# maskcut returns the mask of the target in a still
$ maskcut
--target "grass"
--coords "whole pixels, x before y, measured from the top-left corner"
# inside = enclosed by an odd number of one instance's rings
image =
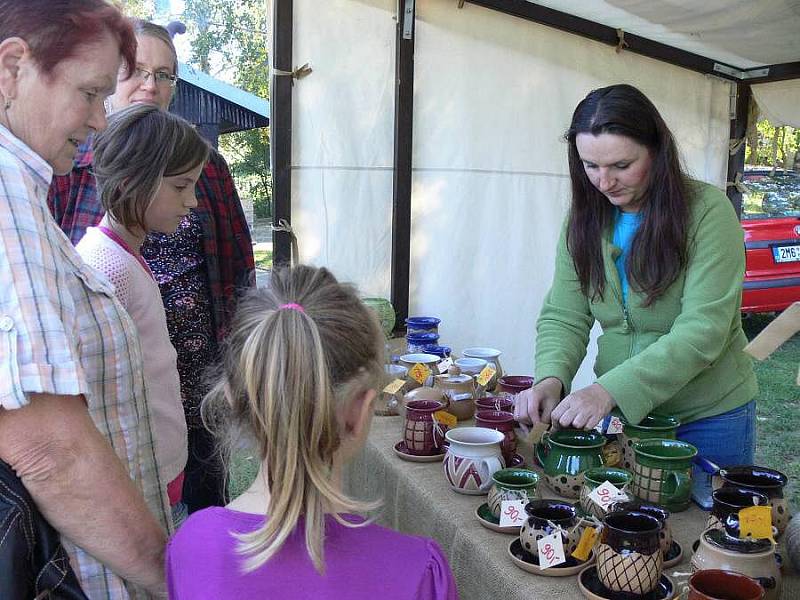
[[[255,264],[257,269],[271,270],[273,262],[273,255],[272,251],[266,250],[256,250],[254,252]]]
[[[800,388],[795,384],[800,362],[800,334],[796,334],[765,361],[753,361],[759,385],[759,393],[757,397],[757,433],[756,464],[780,470],[789,477],[787,495],[793,507],[800,507]],[[772,315],[754,315],[744,320],[744,327],[749,340],[756,336],[772,319]]]

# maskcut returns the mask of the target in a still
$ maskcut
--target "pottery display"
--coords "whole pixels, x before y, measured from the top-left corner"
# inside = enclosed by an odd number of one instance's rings
[[[697,449],[686,442],[676,440],[655,438],[641,440],[634,443],[635,460],[633,468],[634,477],[631,489],[634,495],[640,499],[660,505],[673,512],[684,510],[688,507],[691,499],[693,458],[697,455]]]
[[[500,519],[502,502],[514,500],[524,500],[526,503],[538,499],[540,494],[538,488],[539,476],[536,472],[526,469],[506,468],[495,472],[492,478],[493,482],[489,491],[487,503],[488,507],[495,518]]]
[[[618,435],[623,454],[621,466],[632,472],[635,459],[633,444],[637,441],[644,439],[676,439],[676,432],[681,423],[678,419],[672,416],[653,413],[643,418],[641,422],[635,425],[628,423],[622,416],[623,431]]]
[[[444,410],[448,410],[448,402],[440,388],[418,387],[405,393],[398,406],[398,413],[405,418],[406,414],[406,408],[409,402],[420,400],[434,401],[441,402],[444,406]]]
[[[464,427],[448,430],[445,435],[448,445],[443,463],[445,477],[454,491],[465,494],[478,495],[486,494],[492,484],[494,473],[505,466],[502,456],[500,446],[504,438],[503,434],[492,429],[476,427]]]
[[[715,487],[736,487],[755,490],[764,494],[769,498],[769,503],[772,507],[772,518],[773,526],[777,528],[780,535],[785,530],[791,517],[789,509],[788,501],[784,494],[784,488],[788,480],[784,474],[777,470],[756,466],[734,466],[720,469],[715,478]]]
[[[674,560],[673,553],[677,555],[676,550],[683,550],[675,548],[676,544],[674,541],[669,520],[670,512],[663,507],[635,500],[634,500],[613,503],[609,512],[626,511],[632,511],[645,513],[656,518],[662,525],[659,535],[660,539],[660,544],[664,558],[665,564]]]
[[[527,376],[504,375],[498,379],[498,383],[496,389],[496,393],[515,395],[532,387],[535,381],[533,377]]]
[[[606,589],[613,592],[641,595],[648,594],[657,588],[662,575],[663,557],[659,539],[660,523],[655,517],[639,512],[612,512],[605,517],[596,552],[597,570],[601,582]]]
[[[706,528],[710,528],[723,529],[728,518],[733,514],[738,520],[738,513],[741,509],[756,505],[763,506],[767,505],[769,501],[768,497],[764,494],[755,490],[735,487],[722,487],[712,492],[712,497],[713,505],[707,521]]]
[[[726,530],[708,529],[701,534],[698,547],[691,559],[692,572],[710,569],[719,569],[733,571],[746,575],[758,581],[765,591],[765,600],[778,600],[781,595],[782,580],[775,552],[776,544],[768,539],[740,539]]]
[[[487,410],[493,410],[513,413],[514,409],[514,402],[509,396],[483,396],[485,397],[475,399],[476,411]]]
[[[409,353],[399,357],[400,364],[405,367],[410,371],[417,364],[422,364],[428,367],[431,372],[431,377],[423,383],[427,386],[432,380],[433,375],[438,374],[437,366],[440,360],[438,356],[430,354],[420,353]],[[410,390],[420,387],[423,385],[411,377],[410,373],[408,374],[406,387]]]
[[[441,322],[441,319],[435,317],[423,316],[412,316],[405,319],[406,329],[407,333],[438,333],[438,327]]]
[[[676,584],[671,578],[664,574],[660,578],[655,589],[649,594],[645,596],[639,596],[625,595],[607,590],[600,580],[598,573],[598,569],[596,565],[591,565],[583,569],[578,575],[578,586],[583,596],[589,600],[670,600],[677,599],[676,593],[677,591]]]
[[[412,333],[408,332],[406,336],[407,346],[407,353],[424,353],[427,346],[437,345],[439,338],[439,334],[434,332],[418,332]]]
[[[606,439],[600,432],[569,429],[563,429],[552,432],[545,432],[540,443],[535,446],[534,455],[542,467],[544,475],[544,481],[556,494],[569,498],[578,499],[583,483],[583,474],[587,469],[603,466],[603,455],[602,450]]]
[[[405,385],[392,395],[382,390],[374,405],[374,414],[381,416],[394,416],[399,414],[400,406],[407,384],[403,384]],[[400,365],[385,365],[384,369],[390,381],[397,379],[405,380],[407,377],[407,369]]]
[[[534,556],[538,556],[538,541],[545,537],[554,533],[560,528],[565,558],[569,557],[576,549],[582,533],[582,528],[578,526],[578,516],[574,506],[564,501],[548,499],[531,501],[525,507],[527,517],[520,530],[520,541],[522,548]]]
[[[743,574],[730,571],[715,569],[708,569],[695,572],[689,579],[688,584],[689,588],[688,600],[762,600],[765,595],[765,590],[757,581]]]
[[[493,410],[484,410],[476,412],[475,419],[475,425],[479,427],[485,427],[497,430],[504,434],[504,440],[501,445],[501,450],[506,464],[509,466],[515,455],[517,447],[517,440],[514,428],[515,424],[513,413]]]
[[[485,360],[489,366],[493,367],[496,371],[495,375],[491,378],[486,387],[487,391],[493,391],[496,387],[498,379],[503,376],[503,371],[499,359],[502,352],[496,349],[487,347],[472,347],[466,348],[462,351],[462,357],[476,358]]]
[[[448,412],[452,414],[460,421],[472,418],[475,412],[474,396],[475,388],[475,381],[473,377],[461,373],[459,367],[453,366],[448,371],[447,375],[439,375],[434,378],[434,387],[439,388],[447,399],[449,404]]]
[[[585,513],[590,514],[598,519],[602,519],[608,511],[604,509],[592,500],[589,496],[595,489],[606,481],[609,482],[622,492],[628,494],[628,489],[634,476],[627,470],[613,467],[596,467],[584,471],[584,480],[580,495],[580,504]]]
[[[435,422],[433,413],[444,408],[444,403],[432,400],[414,400],[407,403],[404,433],[404,441],[408,453],[414,455],[429,455],[440,454],[442,451],[446,429],[445,425]]]

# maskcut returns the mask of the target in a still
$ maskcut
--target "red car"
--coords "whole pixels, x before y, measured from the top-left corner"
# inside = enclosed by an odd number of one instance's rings
[[[770,169],[750,169],[745,172],[744,181],[751,193],[743,195],[742,224],[744,231],[746,254],[746,269],[743,287],[742,312],[752,313],[781,311],[800,298],[800,173],[778,170],[773,176]]]

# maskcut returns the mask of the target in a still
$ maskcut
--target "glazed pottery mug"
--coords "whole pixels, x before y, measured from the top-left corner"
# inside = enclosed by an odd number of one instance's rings
[[[393,416],[399,414],[399,407],[406,387],[405,383],[404,386],[394,394],[390,394],[384,391],[381,392],[380,397],[376,400],[374,408],[374,414],[381,416]],[[392,380],[398,379],[405,380],[407,376],[407,369],[400,365],[389,364],[384,366],[385,373]]]
[[[506,468],[495,472],[492,478],[493,482],[488,495],[488,501],[489,508],[496,518],[500,519],[502,502],[507,501],[523,500],[527,503],[539,498],[539,492],[538,487],[539,477],[537,473],[528,469]]]
[[[571,504],[560,500],[545,499],[532,501],[525,506],[526,519],[520,530],[520,541],[523,548],[534,556],[538,557],[538,541],[545,537],[553,534],[560,528],[565,557],[569,557],[577,547],[583,529],[578,526],[578,519],[575,507]]]
[[[460,493],[475,495],[485,495],[492,484],[492,477],[495,472],[505,467],[500,446],[505,437],[501,432],[491,429],[478,427],[464,427],[446,431],[445,438],[449,444],[443,462],[444,473],[452,489]]]
[[[639,440],[656,438],[663,439],[676,439],[676,432],[681,423],[678,419],[672,416],[653,413],[644,418],[639,424],[634,425],[627,422],[622,417],[623,425],[623,431],[619,435],[619,440],[623,452],[622,467],[632,471],[635,459],[633,444]]]
[[[535,381],[533,377],[527,376],[520,376],[504,375],[498,379],[498,384],[496,389],[496,393],[515,395],[532,387]]]
[[[444,406],[444,410],[448,410],[448,401],[440,389],[436,388],[423,387],[419,387],[407,392],[406,392],[398,406],[398,411],[401,416],[405,417],[407,412],[407,406],[410,402],[423,400],[441,402]]]
[[[708,569],[695,572],[688,580],[689,589],[688,600],[763,600],[765,592],[762,586],[752,578],[737,572],[715,569]]]
[[[769,504],[769,499],[765,494],[749,489],[734,487],[722,487],[712,492],[712,497],[713,505],[708,519],[706,524],[706,528],[710,528],[723,529],[727,520],[731,515],[735,515],[738,521],[738,513],[741,509],[753,506],[765,506]]]
[[[605,436],[594,430],[588,431],[572,429],[563,429],[551,432],[546,431],[533,453],[543,470],[545,483],[558,495],[575,499],[579,497],[583,482],[583,473],[590,468],[603,466],[603,447],[605,443]]]
[[[691,559],[692,572],[708,569],[718,569],[734,571],[748,576],[758,581],[765,591],[765,600],[777,600],[781,599],[782,580],[778,562],[775,553],[776,544],[768,539],[739,539],[738,530],[726,525],[726,530],[708,529],[701,534],[698,546]]]
[[[496,371],[495,375],[491,378],[486,387],[487,391],[493,391],[497,384],[498,379],[504,375],[499,360],[502,351],[493,348],[485,347],[472,347],[466,348],[462,351],[463,357],[476,358],[485,360],[489,366],[493,367]]]
[[[677,440],[665,439],[645,439],[634,443],[635,461],[633,469],[634,478],[631,488],[634,495],[643,500],[661,505],[673,512],[684,510],[689,506],[692,487],[692,471],[693,459],[697,453],[697,449],[689,443]]]
[[[664,508],[656,505],[634,500],[629,501],[614,503],[609,512],[628,511],[640,512],[655,517],[662,525],[660,532],[660,544],[665,562],[670,552],[673,542],[673,538],[669,522],[670,512]]]
[[[599,486],[608,481],[625,494],[629,494],[629,487],[632,481],[633,477],[632,473],[624,469],[609,467],[596,467],[584,471],[584,480],[580,495],[580,507],[588,514],[590,514],[601,520],[609,510],[605,510],[590,498],[591,493]]]
[[[476,410],[493,410],[513,413],[514,409],[514,402],[509,396],[485,396],[475,400]]]
[[[609,591],[640,596],[648,594],[656,588],[662,575],[663,557],[659,540],[660,522],[654,517],[640,512],[631,511],[627,512],[614,512],[607,515],[604,520],[604,526],[600,533],[600,540],[597,550],[597,568],[600,581]]]
[[[517,449],[517,441],[514,429],[515,422],[513,413],[493,410],[483,410],[477,412],[475,416],[475,425],[479,427],[484,427],[494,429],[504,434],[504,439],[501,445],[501,450],[506,464],[509,465],[514,457]]]
[[[406,449],[409,454],[420,456],[427,456],[441,453],[444,446],[444,437],[447,427],[434,421],[433,413],[446,407],[443,402],[432,400],[414,400],[407,403],[404,436]]]
[[[718,481],[722,487],[737,487],[745,489],[749,489],[763,493],[769,498],[769,503],[772,507],[772,525],[777,528],[779,534],[783,533],[790,519],[788,501],[784,494],[784,488],[788,480],[784,474],[777,470],[756,466],[734,466],[720,469],[718,473]]]
[[[436,355],[421,353],[411,353],[400,356],[399,360],[402,366],[406,367],[409,372],[407,380],[406,389],[411,390],[426,385],[432,381],[432,376],[438,373],[437,365],[440,359]],[[431,376],[425,382],[421,383],[411,377],[411,370],[418,363],[426,366],[431,370]]]
[[[478,358],[464,357],[455,360],[454,363],[460,370],[462,374],[468,375],[473,377],[478,375],[487,364],[486,360]]]

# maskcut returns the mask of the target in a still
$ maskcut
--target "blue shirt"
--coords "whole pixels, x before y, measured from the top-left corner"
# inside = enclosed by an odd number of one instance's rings
[[[623,299],[623,304],[627,305],[628,290],[629,286],[625,267],[630,251],[633,239],[641,223],[641,214],[625,212],[618,210],[617,211],[613,241],[613,244],[622,249],[621,253],[615,262],[617,270],[619,274]]]

